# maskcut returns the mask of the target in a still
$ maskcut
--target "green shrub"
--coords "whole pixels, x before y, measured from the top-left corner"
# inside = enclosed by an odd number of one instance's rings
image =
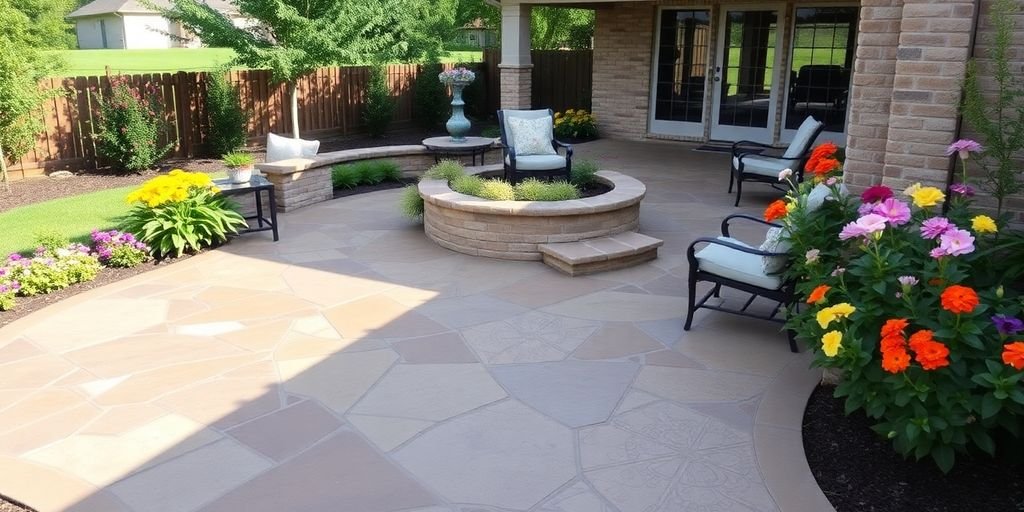
[[[491,125],[485,127],[481,129],[481,137],[492,138],[497,138],[501,136],[500,127],[495,125]]]
[[[215,71],[206,74],[206,102],[209,119],[209,128],[208,141],[209,149],[213,155],[221,155],[234,152],[245,146],[247,137],[247,125],[248,117],[246,112],[241,105],[240,93],[237,88],[228,81],[225,71]]]
[[[363,119],[368,133],[372,136],[378,137],[385,134],[391,122],[395,108],[395,103],[391,96],[391,92],[388,82],[387,71],[384,66],[376,66],[371,69],[365,98]]]
[[[128,79],[124,77],[111,77],[111,93],[107,98],[97,93],[92,94],[100,109],[95,138],[97,151],[117,169],[123,171],[139,171],[152,168],[172,148],[173,144],[159,145],[159,138],[168,129],[163,113],[163,107],[158,89],[152,84],[145,85],[143,91],[131,86]]]
[[[461,163],[450,160],[445,160],[429,168],[423,175],[421,179],[439,179],[451,182],[456,178],[465,174],[465,170]]]
[[[74,284],[90,281],[96,277],[101,268],[98,258],[90,254],[88,247],[80,244],[71,244],[64,247],[58,247],[48,251],[38,249],[34,258],[26,258],[16,254],[11,255],[2,267],[3,272],[0,278],[0,311],[14,307],[14,295],[30,296],[48,293],[62,289]]]
[[[514,187],[509,183],[503,180],[492,179],[490,180],[484,180],[480,189],[478,196],[485,199],[500,201],[511,201],[516,199]]]
[[[598,170],[598,166],[594,161],[584,160],[573,164],[570,176],[570,182],[579,187],[585,187],[593,184],[596,180],[596,174]]]
[[[353,188],[359,185],[374,185],[386,182],[400,181],[402,176],[401,170],[395,162],[388,160],[372,160],[358,162],[350,164],[337,165],[332,168],[332,182],[334,188]]]
[[[59,249],[65,248],[71,244],[70,239],[63,234],[55,230],[46,230],[44,231],[39,231],[34,234],[34,241],[37,248],[37,253],[52,255]]]
[[[570,138],[589,139],[597,137],[598,133],[597,130],[596,119],[593,115],[584,109],[569,109],[564,112],[555,113],[554,120],[554,134],[556,138]]]
[[[475,175],[463,175],[457,177],[449,183],[453,191],[472,196],[482,197],[482,188],[483,190],[485,180]]]
[[[400,200],[400,210],[404,216],[414,219],[419,219],[423,216],[424,210],[424,199],[419,195],[418,185],[408,185],[403,190]]]
[[[516,200],[542,201],[562,201],[580,198],[580,192],[577,187],[565,181],[545,182],[533,179],[531,184],[523,186],[525,183],[532,180],[525,180],[516,186]]]
[[[450,112],[450,103],[447,90],[444,84],[438,80],[438,75],[443,69],[442,64],[435,62],[430,62],[422,65],[413,85],[413,120],[423,129],[431,129],[440,126],[446,119]]]
[[[236,233],[247,225],[234,203],[217,193],[208,174],[176,170],[166,175],[161,175],[148,181],[127,196],[127,202],[138,203],[127,213],[124,229],[136,234],[139,240],[150,246],[156,257],[180,256],[187,251],[197,251],[215,244],[227,241],[228,235]]]
[[[13,309],[16,305],[15,294],[16,296],[16,290],[10,288],[9,285],[0,284],[0,311],[7,311]]]
[[[150,249],[147,245],[140,241],[131,233],[114,230],[106,231],[93,230],[90,236],[92,243],[92,253],[97,256],[102,264],[109,267],[132,268],[148,260]]]

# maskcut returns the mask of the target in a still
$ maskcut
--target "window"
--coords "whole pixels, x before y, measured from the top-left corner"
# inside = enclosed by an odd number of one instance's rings
[[[858,7],[803,7],[796,9],[793,46],[791,61],[786,122],[786,129],[796,129],[809,114],[825,123],[825,130],[831,132],[845,132],[847,104],[854,56]]]
[[[704,95],[709,63],[710,33],[710,12],[706,10],[663,10],[661,18],[657,67],[655,120],[701,123],[703,119]]]

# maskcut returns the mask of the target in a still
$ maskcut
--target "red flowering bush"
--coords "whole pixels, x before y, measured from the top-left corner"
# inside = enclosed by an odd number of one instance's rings
[[[972,215],[970,200],[964,193],[954,197],[949,210],[943,214],[944,193],[939,189],[914,185],[900,195],[882,186],[871,187],[859,198],[851,197],[836,185],[822,207],[811,212],[806,198],[814,184],[807,184],[791,194],[793,207],[783,218],[794,263],[789,271],[800,298],[787,323],[815,353],[815,365],[837,369],[840,379],[835,396],[845,397],[847,413],[862,410],[875,421],[874,430],[892,441],[895,449],[906,456],[931,457],[944,472],[952,468],[957,453],[980,451],[990,454],[1019,440],[1024,419],[1024,325],[1020,295],[1012,288],[1013,277],[990,271],[999,268],[997,235],[1007,227],[985,215]],[[806,171],[827,167],[834,150],[825,144],[815,149]]]
[[[93,97],[100,107],[100,113],[94,136],[98,152],[104,157],[118,170],[135,172],[152,168],[172,148],[173,144],[159,145],[159,138],[169,129],[164,117],[163,105],[158,89],[151,83],[138,88],[131,84],[127,77],[113,76],[110,80],[110,93],[104,96],[94,92]]]

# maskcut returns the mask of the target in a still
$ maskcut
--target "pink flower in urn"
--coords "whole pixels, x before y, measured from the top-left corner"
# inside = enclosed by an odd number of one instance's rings
[[[952,156],[953,154],[957,154],[961,160],[967,160],[970,153],[981,152],[984,148],[976,141],[969,139],[960,139],[948,146],[946,153],[947,156]]]

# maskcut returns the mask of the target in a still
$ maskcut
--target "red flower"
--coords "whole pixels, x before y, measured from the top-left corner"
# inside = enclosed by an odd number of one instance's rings
[[[819,285],[812,291],[808,298],[806,302],[809,304],[814,304],[824,300],[827,293],[830,289],[830,286],[826,285]]]
[[[1016,341],[1005,345],[1002,355],[1003,362],[1017,370],[1024,370],[1024,341]]]
[[[905,371],[909,367],[910,361],[910,355],[904,350],[894,350],[883,355],[882,366],[885,371],[895,374]]]
[[[948,348],[942,343],[937,341],[932,340],[918,343],[914,349],[916,361],[921,364],[922,368],[929,371],[948,366],[949,362],[948,358],[949,352]]]
[[[901,336],[897,335],[895,336],[890,336],[882,338],[880,345],[880,350],[883,355],[896,351],[905,351],[906,347],[906,342]]]
[[[881,336],[884,338],[895,336],[902,336],[909,323],[906,319],[899,318],[901,319],[890,319],[884,324],[881,330]]]
[[[953,285],[946,288],[942,293],[940,298],[942,307],[948,311],[955,314],[968,313],[972,312],[980,303],[979,299],[975,291],[969,287],[958,285]]]
[[[876,185],[868,188],[862,193],[861,197],[862,203],[875,203],[883,201],[894,196],[893,192],[890,188],[883,185]]]
[[[772,222],[778,219],[785,217],[787,213],[785,200],[776,200],[767,207],[764,213],[764,219],[768,222]]]

